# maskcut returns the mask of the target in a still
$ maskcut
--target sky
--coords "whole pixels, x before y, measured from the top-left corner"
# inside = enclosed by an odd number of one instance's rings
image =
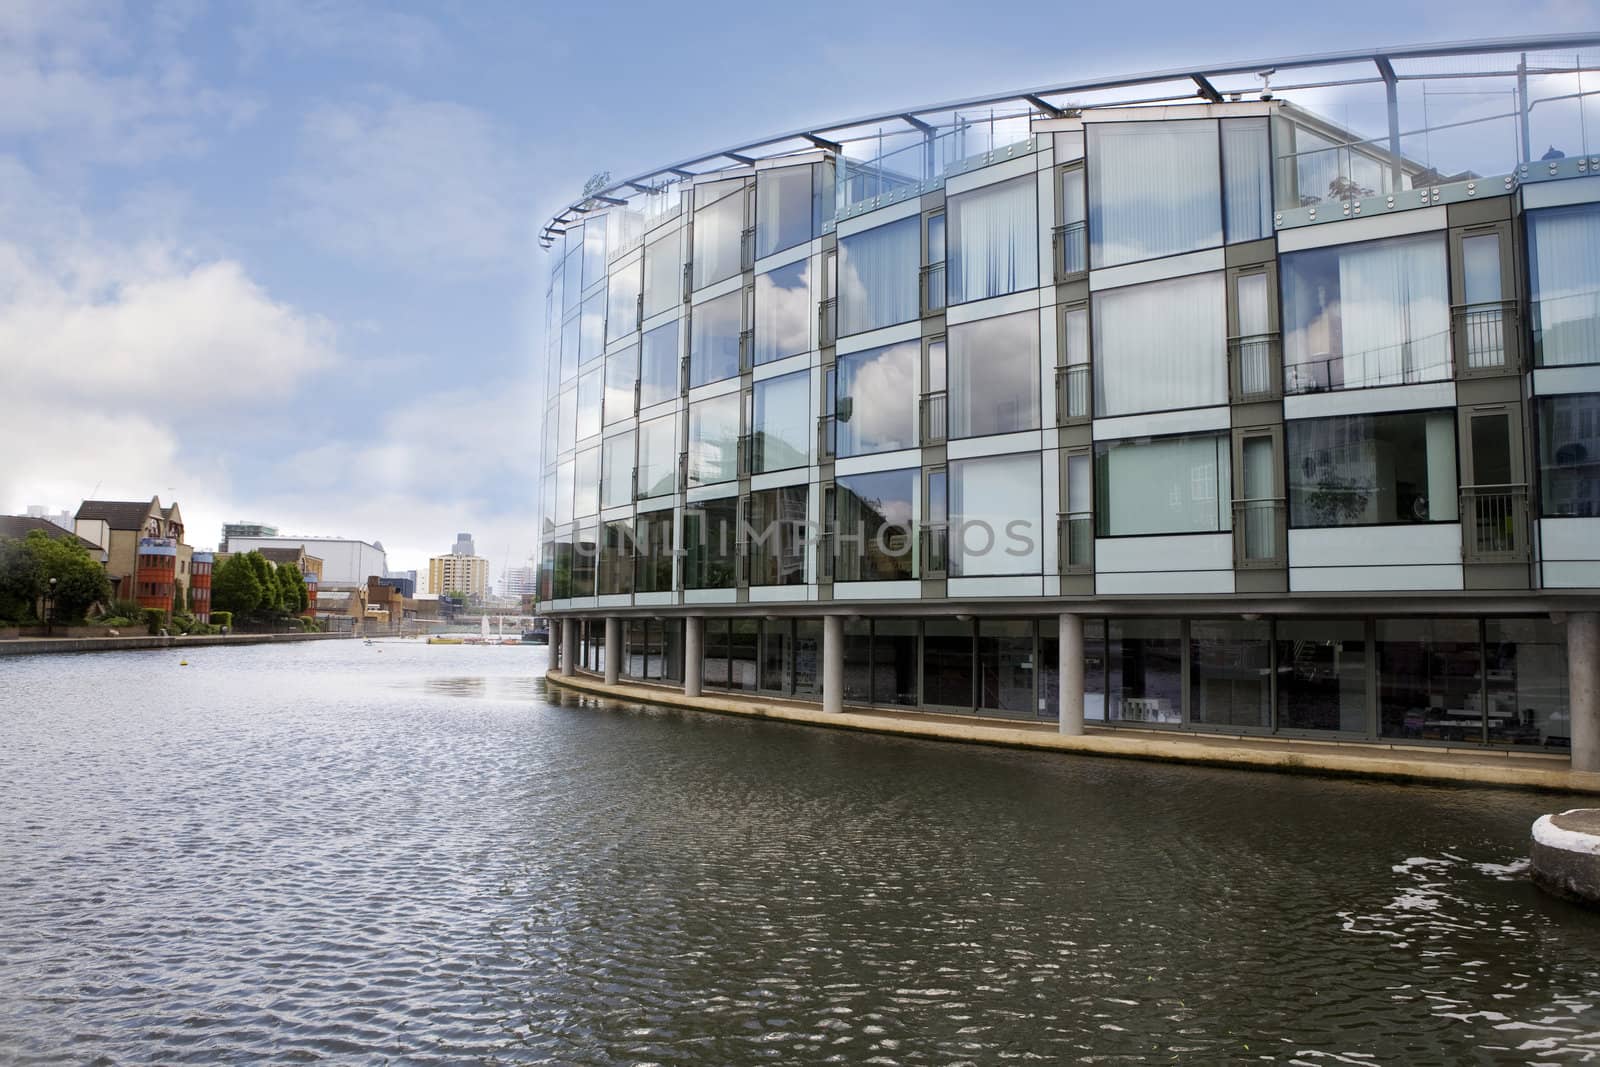
[[[1539,0],[1516,7],[1472,0],[1441,6],[1346,0],[1336,8],[1145,1],[1138,8],[1025,0],[976,7],[966,2],[589,4],[444,0],[422,3],[314,0],[0,0],[0,512],[75,509],[83,498],[178,500],[192,545],[214,546],[224,520],[264,521],[290,533],[381,540],[395,569],[421,567],[469,530],[495,573],[525,561],[535,546],[543,291],[553,258],[537,248],[536,229],[600,170],[618,177],[760,135],[881,110],[1106,74],[1380,45],[1600,29],[1600,0]]]

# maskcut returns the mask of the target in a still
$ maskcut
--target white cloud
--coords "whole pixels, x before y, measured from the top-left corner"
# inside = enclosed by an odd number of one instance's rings
[[[256,67],[269,52],[278,49],[294,53],[321,52],[338,55],[341,61],[356,56],[410,68],[419,67],[443,49],[436,29],[426,18],[373,5],[353,3],[349,0],[254,0],[234,34],[245,66]]]
[[[312,240],[335,252],[389,267],[430,272],[504,271],[521,262],[531,244],[533,224],[526,157],[486,114],[456,103],[390,96],[376,102],[328,105],[315,110],[303,123],[296,170],[285,182],[296,221]]]

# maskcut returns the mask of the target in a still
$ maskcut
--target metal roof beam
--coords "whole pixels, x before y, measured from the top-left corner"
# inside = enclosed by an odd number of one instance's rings
[[[1386,85],[1394,86],[1398,79],[1396,73],[1388,57],[1383,55],[1373,56],[1373,61]]]
[[[1198,94],[1209,102],[1215,104],[1224,102],[1222,96],[1205,75],[1198,73],[1193,73],[1189,76],[1198,88]]]
[[[1035,94],[1027,94],[1023,98],[1042,112],[1054,118],[1064,117],[1064,110],[1049,103]]]
[[[624,206],[629,202],[626,200],[604,195],[594,194],[589,199],[615,206]]]
[[[926,134],[931,135],[936,132],[934,126],[919,119],[913,115],[908,113],[905,113],[895,116],[914,128],[919,130]]]
[[[837,154],[842,153],[843,147],[840,143],[826,139],[811,133],[806,133],[801,136],[815,146],[833,152]]]
[[[754,158],[731,151],[726,151],[721,154],[725,157],[743,165],[752,165],[756,162]]]

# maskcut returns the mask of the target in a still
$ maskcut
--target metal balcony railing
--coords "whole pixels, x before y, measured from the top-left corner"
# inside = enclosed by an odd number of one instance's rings
[[[753,270],[756,257],[755,252],[756,229],[752,226],[743,230],[741,234],[741,271],[748,272]]]
[[[1286,506],[1282,497],[1236,499],[1232,501],[1232,521],[1235,566],[1241,569],[1272,568],[1283,567],[1286,562]]]
[[[920,273],[920,285],[921,315],[925,317],[942,312],[946,306],[946,278],[945,263],[941,261],[923,266]]]
[[[1281,374],[1281,347],[1279,333],[1268,333],[1228,338],[1230,399],[1235,403],[1275,400],[1282,397]]]
[[[1452,306],[1452,313],[1455,347],[1458,354],[1457,371],[1460,377],[1513,373],[1519,370],[1515,342],[1518,325],[1518,306],[1515,300]]]
[[[1083,220],[1056,226],[1053,232],[1053,246],[1055,270],[1055,282],[1060,283],[1083,275],[1088,271],[1087,224]]]
[[[1463,535],[1463,560],[1469,563],[1526,563],[1530,557],[1528,494],[1526,484],[1461,486],[1460,513]]]
[[[693,281],[692,262],[686,262],[683,267],[682,284],[681,303],[690,304],[693,288]]]
[[[741,331],[738,340],[738,360],[739,372],[742,374],[751,372],[754,364],[754,329],[750,328]]]
[[[834,535],[830,530],[820,533],[816,541],[817,557],[817,571],[820,581],[833,581],[835,576],[835,564]]]
[[[1058,425],[1068,425],[1089,421],[1092,416],[1091,393],[1091,365],[1087,363],[1056,367],[1056,408]]]
[[[940,522],[926,524],[920,528],[921,552],[921,576],[925,578],[939,578],[947,576],[949,558],[949,532],[947,523]]]
[[[921,441],[923,445],[931,445],[943,443],[948,439],[948,416],[947,393],[942,390],[923,393],[920,399],[921,421]]]
[[[837,340],[837,297],[821,300],[819,306],[818,319],[819,348],[826,348],[834,346]]]
[[[817,453],[820,461],[830,461],[834,459],[836,454],[836,416],[832,414],[825,414],[818,417],[817,428]]]
[[[1094,568],[1093,549],[1094,540],[1092,512],[1073,512],[1058,514],[1058,561],[1060,573],[1064,575],[1073,574],[1092,573]]]

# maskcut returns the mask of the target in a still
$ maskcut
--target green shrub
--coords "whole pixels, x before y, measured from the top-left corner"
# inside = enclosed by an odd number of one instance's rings
[[[233,612],[225,610],[217,610],[210,613],[210,622],[216,627],[231,627],[233,620]]]
[[[134,619],[123,615],[105,615],[94,620],[95,625],[107,627],[124,627],[134,625]]]
[[[142,616],[150,635],[156,635],[168,625],[168,615],[165,610],[153,608],[143,609]]]

